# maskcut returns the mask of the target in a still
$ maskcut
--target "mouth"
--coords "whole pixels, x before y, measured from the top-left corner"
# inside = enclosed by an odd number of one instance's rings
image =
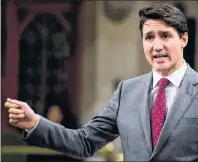
[[[169,56],[166,54],[157,54],[153,56],[153,61],[158,64],[162,64],[168,61],[169,61]]]
[[[157,54],[153,56],[154,59],[163,58],[168,58],[168,55],[166,54]]]

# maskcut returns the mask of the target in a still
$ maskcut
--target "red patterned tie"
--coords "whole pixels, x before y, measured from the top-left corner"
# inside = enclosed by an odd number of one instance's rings
[[[165,89],[169,82],[168,79],[164,78],[162,78],[159,82],[157,95],[152,108],[151,120],[152,136],[153,147],[154,149],[158,141],[160,134],[162,128],[165,120],[166,114],[166,102]]]

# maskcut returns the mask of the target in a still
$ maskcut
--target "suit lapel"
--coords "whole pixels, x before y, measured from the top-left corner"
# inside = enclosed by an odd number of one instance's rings
[[[139,103],[139,109],[142,125],[145,136],[145,137],[149,151],[152,153],[152,147],[151,138],[150,121],[150,110],[148,106],[149,105],[150,97],[150,90],[152,82],[152,72],[147,74],[146,75],[142,83],[141,92],[142,98],[140,99],[141,101]]]
[[[198,84],[198,77],[197,73],[188,66],[187,72],[186,73],[183,79],[179,88],[178,89],[177,94],[175,100],[167,117],[163,127],[162,130],[159,140],[154,150],[153,151],[151,158],[153,158],[158,152],[166,142],[169,137],[174,130],[177,124],[181,118],[187,110],[198,92],[194,87],[194,85]]]

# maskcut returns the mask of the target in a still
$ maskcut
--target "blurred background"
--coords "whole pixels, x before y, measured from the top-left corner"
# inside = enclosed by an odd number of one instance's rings
[[[198,27],[197,23],[198,19],[198,1],[105,1],[71,0],[1,0],[1,104],[1,154],[2,162],[39,162],[77,161],[77,160],[53,151],[29,146],[20,140],[21,131],[9,125],[7,111],[3,105],[7,97],[18,99],[28,103],[36,113],[42,115],[52,121],[59,123],[68,128],[78,128],[87,122],[95,115],[101,112],[121,80],[133,77],[149,72],[151,68],[146,61],[144,56],[139,28],[139,21],[138,12],[140,8],[158,3],[170,3],[175,5],[183,11],[187,18],[189,31],[189,42],[184,52],[184,57],[191,67],[198,71]],[[97,153],[93,157],[83,160],[86,161],[91,160],[114,161],[122,160],[122,149],[119,137]]]

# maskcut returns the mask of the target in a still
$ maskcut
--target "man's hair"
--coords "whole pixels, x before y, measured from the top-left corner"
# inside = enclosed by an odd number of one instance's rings
[[[143,26],[146,20],[150,19],[157,20],[162,20],[167,24],[172,27],[174,27],[177,31],[180,37],[181,38],[185,32],[188,32],[187,22],[186,18],[182,12],[179,9],[172,5],[168,4],[157,4],[156,6],[152,7],[146,7],[139,10],[140,23],[139,27],[140,29],[141,35],[143,35],[142,28],[143,30]]]

